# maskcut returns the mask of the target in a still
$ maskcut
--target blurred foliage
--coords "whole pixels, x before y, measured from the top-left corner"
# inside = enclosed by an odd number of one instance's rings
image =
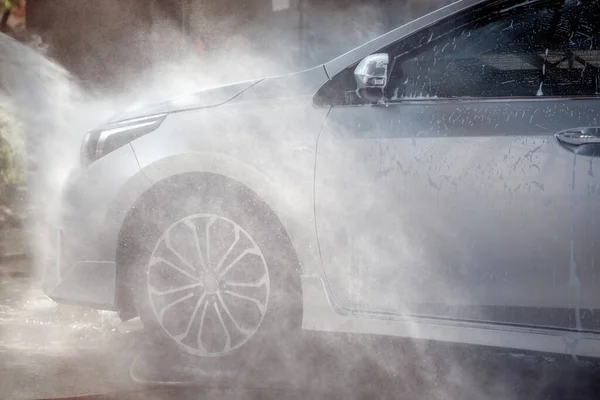
[[[2,102],[0,98],[0,205],[5,205],[12,206],[19,187],[22,187],[26,182],[25,130],[23,124],[19,122],[14,111],[8,102]]]
[[[10,14],[19,12],[23,14],[25,4],[24,0],[0,0],[0,32],[5,33],[9,32],[16,27],[8,27]]]
[[[12,11],[17,8],[19,7],[19,0],[3,0],[2,3],[4,10]]]
[[[2,137],[0,137],[0,188],[2,185],[24,183],[25,179],[25,172],[21,161],[12,146]]]

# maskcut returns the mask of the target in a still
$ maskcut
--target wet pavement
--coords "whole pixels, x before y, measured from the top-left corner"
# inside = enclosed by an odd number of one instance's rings
[[[59,305],[47,298],[42,292],[39,285],[26,278],[9,279],[5,278],[0,281],[0,377],[0,398],[25,399],[103,392],[129,389],[133,386],[128,373],[132,357],[127,350],[132,349],[137,327],[120,323],[117,317],[109,313],[90,310],[82,307]]]
[[[215,370],[189,360],[174,359],[149,350],[150,346],[138,320],[122,323],[114,313],[94,311],[83,307],[55,304],[43,294],[39,285],[29,278],[0,278],[0,398],[13,399],[49,398],[98,393],[102,394],[119,393],[108,398],[154,399],[169,398],[177,399],[198,398],[220,399],[243,398],[303,398],[486,399],[600,399],[600,367],[597,362],[588,360],[575,361],[567,357],[523,353],[515,351],[367,336],[334,335],[308,332],[298,341],[290,340],[292,349],[281,347],[282,359],[269,368],[258,368],[234,379],[227,379],[231,371]]]

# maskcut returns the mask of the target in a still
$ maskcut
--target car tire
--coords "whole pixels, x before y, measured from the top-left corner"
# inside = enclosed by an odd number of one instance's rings
[[[134,301],[144,327],[151,335],[154,346],[168,352],[201,362],[207,368],[247,371],[252,368],[260,368],[266,361],[272,365],[282,356],[281,351],[292,344],[301,327],[301,291],[299,279],[299,263],[289,239],[279,220],[257,196],[247,188],[221,184],[171,187],[160,191],[142,210],[143,227],[139,231],[139,254],[133,270],[134,280]]]

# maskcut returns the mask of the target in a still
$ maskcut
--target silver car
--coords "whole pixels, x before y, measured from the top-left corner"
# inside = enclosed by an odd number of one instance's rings
[[[60,228],[56,229],[57,256],[46,284],[47,295],[56,300],[119,312],[124,320],[136,317],[170,349],[214,360],[247,360],[249,353],[286,347],[269,345],[301,330],[367,333],[600,357],[600,272],[595,268],[600,249],[600,10],[596,1],[548,0],[462,0],[415,20],[329,62],[300,73],[238,83],[201,92],[123,114],[110,123],[85,135],[81,148],[81,163],[64,189]]]

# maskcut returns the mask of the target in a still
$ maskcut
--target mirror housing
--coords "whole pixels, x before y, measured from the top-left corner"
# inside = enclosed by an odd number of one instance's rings
[[[354,76],[357,84],[357,95],[361,98],[374,102],[381,102],[384,97],[384,90],[387,85],[388,77],[389,55],[386,53],[377,53],[368,56],[359,63],[354,72]]]

